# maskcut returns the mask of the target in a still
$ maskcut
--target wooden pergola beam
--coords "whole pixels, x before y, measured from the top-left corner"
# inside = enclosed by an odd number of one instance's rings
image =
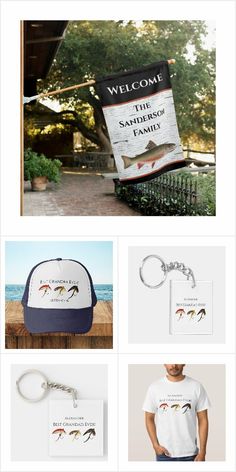
[[[28,40],[26,40],[26,45],[29,44],[35,44],[42,43],[55,42],[60,41],[64,39],[64,36],[53,36],[55,37],[40,38]]]

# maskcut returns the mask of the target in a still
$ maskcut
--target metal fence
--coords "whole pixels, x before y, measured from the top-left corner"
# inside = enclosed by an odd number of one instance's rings
[[[111,154],[104,152],[100,152],[95,151],[97,152],[75,152],[73,153],[74,159],[74,165],[81,169],[86,169],[92,171],[96,171],[105,170],[111,168],[111,164],[110,160]],[[114,168],[114,160],[112,160],[112,164]]]
[[[178,172],[170,172],[170,173],[162,175],[151,181],[134,185],[123,185],[117,180],[115,180],[115,191],[118,198],[126,201],[129,205],[138,209],[142,214],[149,215],[162,215],[171,216],[175,215],[179,216],[192,215],[196,215],[198,208],[198,196],[197,179],[193,179],[190,174],[184,175],[178,175]],[[214,172],[214,170],[210,168],[204,172]]]
[[[160,207],[168,201],[175,201],[182,209],[184,205],[191,208],[197,204],[197,183],[188,177],[184,176],[180,176],[173,174],[165,174],[148,183],[138,184],[139,191],[149,196],[154,197],[156,204]]]

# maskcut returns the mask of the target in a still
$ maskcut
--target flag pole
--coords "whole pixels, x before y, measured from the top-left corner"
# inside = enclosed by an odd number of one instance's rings
[[[24,97],[24,104],[26,104],[30,102],[31,101],[46,97],[47,97],[58,94],[68,91],[81,88],[88,86],[94,85],[97,82],[94,80],[90,80],[79,84],[67,87],[62,89],[58,89],[54,91],[50,92],[42,93],[38,95],[30,97]],[[170,59],[166,61],[169,63],[167,64],[175,64],[175,59]]]

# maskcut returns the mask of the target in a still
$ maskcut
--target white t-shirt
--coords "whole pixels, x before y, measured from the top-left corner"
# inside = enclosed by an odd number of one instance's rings
[[[196,419],[196,413],[207,409],[211,406],[205,390],[199,382],[187,376],[181,381],[174,382],[168,380],[167,377],[162,378],[150,385],[143,406],[143,410],[155,414],[155,421],[158,441],[160,445],[166,448],[172,457],[179,457],[192,456],[198,453],[197,442]]]

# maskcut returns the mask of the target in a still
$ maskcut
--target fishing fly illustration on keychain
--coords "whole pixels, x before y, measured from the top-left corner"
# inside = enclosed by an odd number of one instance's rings
[[[173,271],[181,272],[188,280],[175,280],[171,279],[169,283],[170,288],[169,293],[169,331],[171,335],[190,334],[195,335],[202,334],[211,335],[213,330],[213,285],[212,281],[196,280],[193,270],[181,262],[173,262],[167,263],[157,254],[146,255],[142,261],[139,270],[139,275],[142,283],[149,289],[160,289],[166,281],[168,275]],[[150,271],[152,274],[155,270],[155,282],[150,277]],[[158,263],[158,268],[155,267]]]
[[[55,398],[49,401],[49,415],[48,428],[49,451],[49,456],[103,456],[103,400],[91,400],[79,399],[77,389],[58,383],[50,381],[41,371],[34,369],[24,371],[16,382],[16,388],[21,398],[25,401],[32,403],[37,403],[45,399],[45,398],[51,390],[59,391],[71,395],[71,400]],[[35,398],[25,394],[25,380],[31,378],[32,383],[35,376],[41,379],[40,389],[38,394]],[[45,425],[45,435],[47,429]]]

